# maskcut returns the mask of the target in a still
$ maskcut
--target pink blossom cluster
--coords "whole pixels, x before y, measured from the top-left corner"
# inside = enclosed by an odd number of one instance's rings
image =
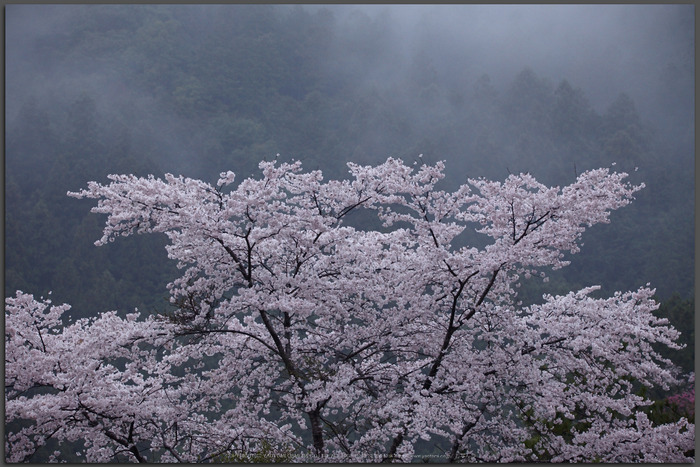
[[[686,390],[677,394],[668,397],[667,399],[669,403],[674,404],[680,409],[691,415],[694,415],[695,402],[694,391],[694,373],[691,373],[689,380],[689,388]]]
[[[261,162],[262,177],[235,182],[233,172],[224,172],[216,185],[171,175],[159,178],[112,175],[108,184],[90,182],[85,190],[69,195],[98,200],[93,212],[107,216],[100,245],[136,233],[163,233],[169,240],[167,254],[183,272],[168,286],[175,311],[166,317],[108,312],[62,326],[61,315],[68,309],[20,292],[6,300],[6,422],[23,421],[6,438],[6,461],[31,461],[34,452],[51,439],[82,442],[79,454],[88,462],[126,461],[195,462],[247,457],[261,446],[281,445],[296,452],[297,460],[359,462],[419,460],[419,446],[432,445],[450,462],[592,461],[615,462],[686,462],[694,443],[694,426],[686,420],[654,427],[641,410],[651,402],[635,394],[634,383],[665,387],[676,381],[673,366],[654,350],[656,343],[677,349],[678,332],[652,313],[658,306],[649,287],[595,299],[596,285],[561,296],[546,295],[538,305],[520,306],[516,290],[523,278],[568,265],[565,253],[577,253],[584,229],[608,221],[610,212],[628,204],[640,187],[625,182],[626,175],[601,169],[584,172],[568,187],[545,187],[528,174],[512,175],[504,181],[470,180],[453,192],[440,189],[444,163],[412,167],[391,158],[377,167],[349,164],[349,179],[324,181],[321,171],[303,172],[300,163]],[[465,245],[463,232],[472,229],[487,237],[484,248]],[[350,216],[351,212],[375,218],[376,230]],[[556,427],[566,420],[575,427],[565,433]]]

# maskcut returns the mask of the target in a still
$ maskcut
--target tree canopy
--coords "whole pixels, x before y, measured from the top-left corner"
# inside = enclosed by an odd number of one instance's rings
[[[6,438],[8,461],[27,461],[48,438],[83,443],[75,450],[88,461],[202,461],[252,458],[273,446],[287,460],[356,462],[411,461],[432,453],[444,461],[527,461],[680,462],[693,457],[694,425],[685,418],[654,425],[643,409],[653,402],[636,393],[637,385],[668,388],[678,378],[677,370],[654,349],[655,344],[677,349],[678,332],[652,313],[658,306],[649,287],[594,299],[595,286],[557,296],[547,295],[542,303],[523,307],[515,293],[523,278],[568,266],[563,252],[578,253],[581,234],[595,224],[609,222],[610,212],[628,204],[643,186],[625,182],[626,174],[600,169],[585,171],[568,187],[546,187],[527,174],[511,175],[503,183],[473,178],[453,192],[440,189],[445,165],[409,165],[391,158],[379,166],[349,165],[351,180],[324,180],[321,171],[303,172],[300,163],[261,162],[262,177],[236,181],[234,172],[222,172],[216,185],[168,173],[164,178],[111,175],[109,184],[92,183],[72,196],[98,200],[93,212],[108,215],[98,246],[132,234],[163,233],[168,237],[167,253],[182,273],[168,285],[173,314],[118,317],[114,311],[62,325],[61,315],[68,309],[20,292],[6,300],[6,421],[28,421]],[[360,210],[376,216],[382,227],[374,229],[352,223],[351,213]],[[489,239],[483,247],[463,245],[459,236],[469,228]]]

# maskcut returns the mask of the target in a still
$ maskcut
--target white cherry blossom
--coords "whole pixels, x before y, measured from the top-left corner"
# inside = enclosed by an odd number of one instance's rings
[[[628,204],[641,187],[625,183],[625,174],[599,169],[583,173],[569,187],[545,187],[528,174],[514,175],[499,183],[475,178],[452,192],[440,190],[445,164],[407,166],[396,158],[377,166],[349,165],[350,179],[325,181],[320,171],[304,172],[300,163],[261,162],[262,177],[235,182],[234,172],[223,172],[216,185],[168,174],[164,178],[112,175],[108,184],[91,183],[72,197],[97,199],[93,212],[108,216],[98,246],[135,233],[164,233],[170,241],[166,251],[182,272],[168,287],[176,311],[168,316],[118,316],[114,311],[63,326],[60,315],[68,309],[20,292],[6,300],[6,422],[24,421],[20,428],[6,435],[6,461],[26,461],[46,440],[83,441],[85,461],[159,461],[204,462],[255,451],[264,441],[293,451],[296,461],[378,462],[421,459],[419,444],[431,443],[443,453],[442,461],[480,462],[551,461],[664,462],[690,461],[695,427],[686,421],[654,427],[640,410],[650,402],[635,394],[634,382],[665,387],[677,378],[671,364],[654,350],[654,343],[676,347],[677,331],[651,314],[657,307],[650,287],[596,299],[597,286],[559,296],[545,296],[540,304],[521,308],[515,294],[521,278],[566,266],[587,226],[608,222],[610,212]],[[489,239],[482,248],[464,245],[464,231],[475,230]],[[563,436],[554,427],[567,418],[578,428]]]

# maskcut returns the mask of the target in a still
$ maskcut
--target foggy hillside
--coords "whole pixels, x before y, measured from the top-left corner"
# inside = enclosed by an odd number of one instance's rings
[[[585,170],[602,166],[630,172],[632,182],[647,184],[635,203],[612,216],[612,223],[587,232],[582,252],[546,286],[533,283],[522,295],[532,301],[543,293],[601,283],[604,295],[650,283],[664,300],[676,293],[686,300],[694,297],[694,5],[437,5],[433,6],[311,5],[6,5],[6,283],[6,295],[19,289],[39,295],[53,289],[54,300],[72,303],[77,316],[107,309],[129,310],[137,306],[150,311],[165,308],[166,284],[176,274],[159,238],[133,238],[97,249],[92,243],[100,237],[102,217],[88,213],[91,204],[64,196],[94,180],[105,182],[107,173],[181,174],[213,182],[225,169],[238,172],[238,180],[255,173],[262,159],[302,160],[307,169],[322,168],[327,178],[347,176],[346,161],[373,165],[391,156],[413,161],[421,154],[427,163],[446,159],[448,187],[481,176],[502,180],[510,173],[529,172],[546,184],[565,185]]]

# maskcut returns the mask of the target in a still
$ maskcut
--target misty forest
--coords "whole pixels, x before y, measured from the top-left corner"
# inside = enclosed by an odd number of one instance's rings
[[[5,222],[6,376],[5,460],[244,462],[338,461],[544,461],[673,462],[694,460],[694,353],[694,5],[6,5]],[[144,392],[101,409],[80,394],[115,391]],[[500,349],[476,375],[455,368],[484,366],[491,347]],[[286,257],[297,257],[294,274],[280,272]],[[579,348],[573,342],[585,335],[600,347]],[[171,388],[172,406],[162,406],[161,386]],[[88,340],[114,352],[95,357]],[[197,403],[189,377],[201,377]],[[520,224],[514,199],[525,199]],[[632,429],[646,442],[625,438]],[[137,405],[129,420],[117,418]],[[541,395],[524,389],[547,386]]]

